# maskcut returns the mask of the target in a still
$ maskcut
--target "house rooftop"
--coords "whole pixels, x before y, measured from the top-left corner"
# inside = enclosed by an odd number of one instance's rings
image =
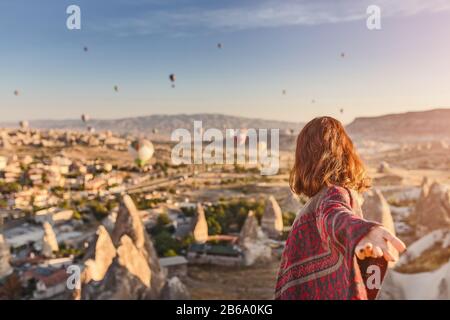
[[[173,256],[175,257],[170,257],[160,258],[159,260],[161,267],[167,267],[185,264],[189,263],[188,262],[186,258],[182,256]]]

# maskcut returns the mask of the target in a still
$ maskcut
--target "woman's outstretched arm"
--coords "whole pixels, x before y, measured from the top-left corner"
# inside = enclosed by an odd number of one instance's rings
[[[387,241],[391,242],[396,251],[403,252],[406,246],[397,238],[391,234],[378,223],[365,220],[354,214],[353,214],[348,191],[344,188],[334,186],[329,189],[326,196],[322,199],[321,204],[316,213],[316,223],[322,239],[329,241],[344,253],[357,254],[358,258],[363,259],[366,257],[379,257],[384,256],[387,261],[393,261],[395,255],[391,252]]]

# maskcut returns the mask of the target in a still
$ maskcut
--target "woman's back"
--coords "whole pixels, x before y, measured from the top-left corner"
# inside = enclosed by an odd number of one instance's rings
[[[294,165],[290,177],[290,188],[297,194],[302,194],[312,198],[299,213],[288,237],[282,257],[275,295],[275,299],[374,299],[379,291],[387,266],[386,260],[395,261],[394,254],[388,244],[393,244],[396,250],[402,252],[406,246],[388,231],[377,223],[364,220],[355,193],[363,193],[371,185],[364,166],[354,147],[353,143],[340,122],[330,117],[319,117],[307,123],[298,136]]]
[[[370,229],[378,224],[363,220],[359,214],[359,205],[349,189],[336,186],[330,186],[323,189],[308,201],[298,215],[289,234],[282,257],[277,283],[275,297],[277,299],[367,299],[367,292],[365,288],[362,274],[354,253],[354,249],[356,245]],[[387,265],[383,259],[379,259],[380,266],[385,269]]]

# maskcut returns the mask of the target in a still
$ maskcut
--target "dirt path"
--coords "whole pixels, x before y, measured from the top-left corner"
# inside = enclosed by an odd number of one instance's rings
[[[238,268],[214,266],[189,266],[189,278],[185,282],[194,300],[211,299],[248,300],[254,299],[257,300],[272,300],[279,265],[279,261],[272,262],[250,267],[242,267]]]

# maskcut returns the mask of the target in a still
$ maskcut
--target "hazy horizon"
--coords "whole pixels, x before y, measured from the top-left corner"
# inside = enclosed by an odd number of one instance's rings
[[[105,117],[93,118],[90,120],[101,121],[109,121],[130,119],[137,118],[142,118],[154,116],[177,116],[184,115],[188,116],[205,115],[217,115],[229,117],[233,117],[269,121],[277,121],[289,123],[305,123],[312,119],[305,119],[298,121],[292,120],[278,119],[274,117],[270,118],[267,118],[255,116],[244,116],[237,114],[229,114],[214,112],[206,112],[198,113],[194,112],[190,113],[183,112],[185,113],[164,113],[146,114],[130,116],[119,117],[109,118]],[[399,112],[385,113],[377,115],[369,116],[363,116],[357,117],[348,122],[343,122],[343,124],[347,125],[351,123],[358,118],[374,118],[398,114],[403,114],[413,112],[423,112],[439,110],[450,110],[450,107],[439,107],[437,108],[433,108],[413,110],[408,110],[404,112]],[[24,118],[5,121],[0,120],[0,124],[12,124],[17,125],[21,120],[26,120],[34,122],[45,121],[78,121],[80,117],[73,117],[67,118],[62,117],[60,118],[44,118],[26,119]]]

